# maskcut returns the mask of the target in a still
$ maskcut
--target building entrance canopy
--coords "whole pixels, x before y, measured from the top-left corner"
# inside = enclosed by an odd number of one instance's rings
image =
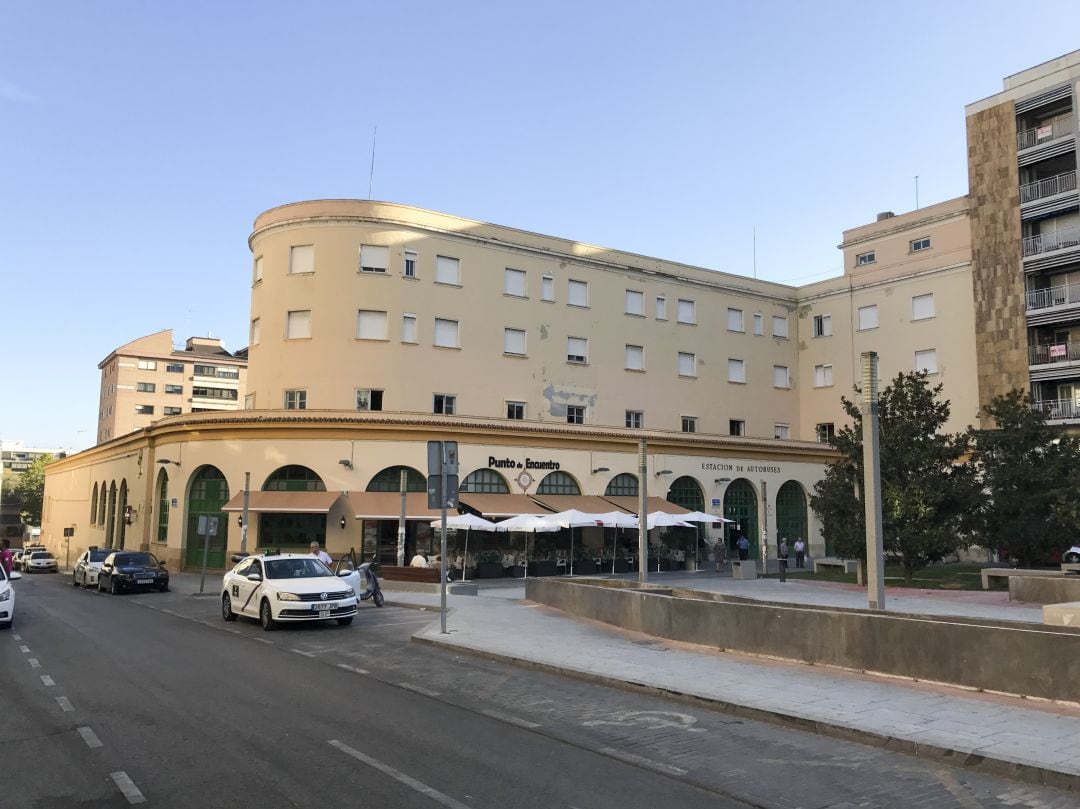
[[[342,495],[337,492],[315,491],[250,491],[248,511],[260,513],[292,513],[327,514]],[[221,510],[225,512],[242,512],[244,496],[242,492],[232,497]]]
[[[356,519],[373,520],[399,520],[401,512],[401,496],[399,492],[352,492],[347,497]],[[430,521],[440,516],[440,510],[427,508],[427,492],[406,492],[406,519]]]
[[[511,517],[526,514],[544,514],[562,509],[550,509],[546,508],[528,496],[519,494],[467,493],[461,492],[459,496],[459,501],[462,507],[487,519],[493,519]]]

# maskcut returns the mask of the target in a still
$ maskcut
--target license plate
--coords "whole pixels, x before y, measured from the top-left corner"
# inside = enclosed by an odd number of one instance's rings
[[[145,579],[137,579],[135,583],[142,585],[154,583],[152,578],[147,578]]]
[[[313,612],[327,612],[338,607],[337,603],[314,603],[311,608]]]

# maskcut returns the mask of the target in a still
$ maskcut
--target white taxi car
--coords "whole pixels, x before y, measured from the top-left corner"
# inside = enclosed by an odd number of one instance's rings
[[[258,618],[264,630],[272,630],[278,623],[335,620],[342,626],[350,625],[357,612],[357,597],[346,576],[338,577],[322,562],[309,554],[269,553],[265,555],[244,558],[224,576],[221,598],[221,611],[224,621],[233,621],[240,615]]]
[[[9,575],[0,564],[0,629],[10,629],[13,625],[15,601],[15,592],[10,583],[21,578],[21,574],[13,570]]]
[[[96,547],[92,547],[79,556],[73,569],[72,576],[73,586],[79,586],[91,588],[96,587],[99,573],[103,563],[112,551],[108,549],[103,549]]]
[[[58,561],[51,553],[45,550],[34,550],[26,560],[24,552],[24,571],[28,573],[49,572],[58,573]]]

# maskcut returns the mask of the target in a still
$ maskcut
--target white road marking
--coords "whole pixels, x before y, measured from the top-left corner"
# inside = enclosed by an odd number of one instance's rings
[[[13,640],[17,641],[21,641],[22,639],[21,635],[19,634],[13,634],[12,636]]]
[[[400,688],[424,695],[430,697],[438,697],[440,693],[426,688],[408,683],[398,683]]]
[[[103,747],[103,744],[90,727],[84,726],[76,729],[88,747],[92,749]]]
[[[273,645],[275,641],[265,638],[257,637],[253,637],[252,639],[259,642],[266,644]]]
[[[30,649],[27,645],[22,645],[19,647],[21,652],[25,654],[29,653]]]
[[[643,726],[650,729],[671,728],[681,729],[693,733],[700,733],[705,732],[704,728],[696,727],[697,719],[690,715],[673,711],[620,711],[610,715],[611,719],[583,721],[584,726],[612,725],[621,726]]]
[[[51,676],[47,675],[41,675],[40,677],[41,681],[45,686],[50,687],[55,686],[55,682]]]
[[[370,673],[368,670],[346,664],[342,663],[338,663],[337,666],[338,667],[356,674],[361,674],[365,675]]]
[[[297,654],[310,658],[314,658],[315,656],[313,653],[294,648],[293,647],[290,651]]]
[[[413,619],[404,621],[384,622],[378,623],[364,624],[365,627],[371,627],[392,626],[418,624],[427,624],[431,623],[435,620],[434,616],[421,619]]]
[[[110,777],[123,794],[130,804],[137,804],[147,802],[145,797],[125,772],[120,771],[118,772],[110,773]]]
[[[355,759],[372,767],[389,776],[440,804],[451,809],[474,809],[388,765],[366,755],[337,740],[332,740],[327,743]]]
[[[530,729],[540,727],[539,724],[494,710],[483,710],[482,713],[491,718],[521,727]]]
[[[35,658],[28,658],[28,662],[31,668],[40,668],[41,666],[40,662]]]
[[[74,711],[75,709],[73,705],[70,701],[66,696],[61,696],[56,698],[56,700],[62,711],[67,712]]]
[[[608,747],[600,748],[599,752],[624,761],[628,763],[635,764],[662,773],[676,775],[684,775],[688,772],[680,768],[651,760],[647,758]]]

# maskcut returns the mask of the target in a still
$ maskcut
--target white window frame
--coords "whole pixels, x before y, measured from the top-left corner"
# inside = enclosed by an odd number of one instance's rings
[[[251,345],[259,345],[261,334],[261,318],[254,318],[251,322],[249,341]]]
[[[435,283],[445,285],[461,287],[461,270],[459,258],[441,255],[436,255]]]
[[[911,253],[922,252],[931,249],[932,244],[930,236],[928,236],[915,239],[910,241],[909,248]]]
[[[682,415],[680,418],[680,422],[681,432],[688,433],[698,433],[698,417]]]
[[[587,416],[587,408],[583,405],[568,405],[566,415],[567,423],[574,424],[585,424]],[[574,415],[580,415],[580,419],[571,419],[571,411],[574,411]]]
[[[291,310],[287,312],[286,323],[286,329],[285,340],[291,340],[310,339],[312,332],[312,313],[310,309],[308,310]]]
[[[659,321],[665,321],[668,319],[667,314],[667,301],[666,296],[662,295],[656,296],[655,307],[655,318]]]
[[[627,289],[625,292],[625,300],[624,313],[631,316],[644,317],[644,292]]]
[[[510,268],[504,268],[504,294],[511,297],[523,298],[527,298],[527,271]]]
[[[644,347],[639,345],[625,344],[624,349],[624,369],[634,371],[644,371]]]
[[[568,280],[568,297],[567,302],[569,306],[580,308],[588,308],[589,305],[588,282],[574,279]]]
[[[831,314],[813,315],[812,325],[813,333],[813,338],[818,338],[831,337],[833,333],[832,329]]]
[[[773,365],[773,384],[774,388],[783,389],[790,389],[790,370],[788,366],[780,365]]]
[[[137,368],[140,370],[157,370],[157,362],[153,360],[139,359],[137,362]]]
[[[362,310],[357,311],[357,327],[356,336],[358,340],[388,341],[388,312],[381,310]]]
[[[460,348],[460,326],[459,321],[445,318],[440,318],[436,317],[434,320],[433,345],[437,347],[455,349]],[[445,340],[451,331],[453,335],[453,342],[442,342],[439,340]]]
[[[284,409],[293,409],[302,410],[307,409],[307,389],[284,389],[283,404]],[[293,401],[293,406],[290,407],[290,397]]]
[[[624,424],[627,429],[643,429],[644,425],[644,411],[636,410],[626,410]]]
[[[402,325],[401,342],[409,344],[417,344],[419,341],[417,316],[413,313],[403,313],[402,320]]]
[[[697,377],[697,367],[696,354],[691,352],[678,352],[677,358],[678,368],[678,375],[681,377]]]
[[[753,334],[756,336],[763,336],[764,322],[764,316],[760,313],[753,313]]]
[[[312,274],[315,270],[314,255],[314,244],[307,244],[305,245],[296,245],[290,246],[289,267],[288,274],[292,275],[307,274]]]
[[[935,298],[933,292],[912,296],[912,321],[918,321],[932,319],[936,316]]]
[[[814,366],[814,387],[819,388],[832,387],[834,383],[833,380],[833,367],[831,363],[819,364]]]
[[[939,373],[939,367],[936,354],[936,348],[917,350],[914,353],[914,369],[916,372],[925,370],[927,374],[932,375]],[[928,358],[931,362],[925,362]]]
[[[727,331],[741,333],[745,332],[745,326],[743,310],[737,308],[727,307]]]
[[[253,283],[258,283],[263,279],[264,265],[263,260],[263,256],[259,256],[254,259],[253,279]]]
[[[361,244],[360,248],[359,267],[361,273],[379,273],[384,274],[388,272],[390,264],[390,247],[382,245]]]
[[[418,251],[406,249],[403,256],[403,263],[402,267],[403,277],[413,279],[418,278],[418,266],[419,256]]]
[[[546,274],[542,276],[541,300],[545,302],[555,302],[555,289],[554,276]]]
[[[856,255],[856,267],[865,266],[871,264],[876,263],[876,250],[872,250]]]
[[[728,374],[727,381],[731,383],[746,384],[746,365],[745,360],[738,358],[728,358]]]
[[[527,412],[527,402],[508,400],[506,402],[506,418],[509,420],[525,420]],[[511,416],[511,407],[515,407],[520,409],[520,416]]]
[[[677,300],[677,323],[687,325],[696,325],[696,301],[689,299],[683,299],[681,298]]]
[[[878,308],[877,303],[863,306],[857,308],[857,331],[865,331],[877,329],[879,324],[878,315]]]
[[[788,318],[785,316],[774,316],[772,318],[772,336],[778,338],[785,339],[789,339]]]
[[[574,364],[588,364],[588,339],[579,337],[568,336],[567,341],[567,362]]]
[[[381,402],[379,410],[374,410],[371,406],[373,395],[375,392],[381,393],[385,392],[381,389],[365,389],[357,388],[355,391],[355,410],[363,412],[378,412],[382,411]],[[361,406],[363,399],[366,406]]]
[[[737,437],[745,437],[746,433],[746,423],[744,419],[729,419],[729,435]]]
[[[507,327],[504,330],[504,354],[515,356],[527,356],[527,335],[526,330]]]
[[[453,415],[457,414],[456,401],[456,394],[433,393],[433,399],[432,414]],[[439,398],[442,398],[442,409],[436,409],[436,405]]]
[[[790,440],[790,424],[780,423],[774,423],[774,439],[779,440]]]

